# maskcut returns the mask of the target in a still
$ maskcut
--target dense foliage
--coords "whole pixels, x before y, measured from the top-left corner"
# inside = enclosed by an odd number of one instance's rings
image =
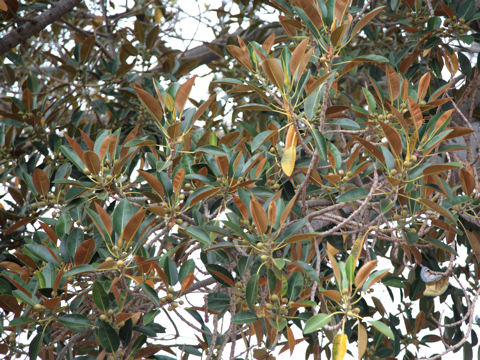
[[[342,359],[348,353],[365,359],[438,357],[459,350],[469,360],[478,343],[475,307],[480,291],[480,239],[477,118],[479,105],[477,56],[480,10],[474,0],[318,0],[232,1],[210,10],[219,22],[209,25],[218,40],[181,52],[171,48],[170,39],[183,36],[177,24],[190,18],[176,1],[134,1],[128,9],[107,1],[79,3],[37,35],[2,55],[0,78],[0,229],[2,238],[0,260],[1,354],[47,359],[132,359],[140,358],[273,359],[284,350],[302,357]],[[42,1],[0,0],[0,39],[19,26],[34,25],[50,5]],[[189,98],[198,79],[190,73],[205,63],[215,78],[204,98]],[[278,11],[279,23],[263,24],[262,13]],[[201,14],[197,21],[209,23]]]

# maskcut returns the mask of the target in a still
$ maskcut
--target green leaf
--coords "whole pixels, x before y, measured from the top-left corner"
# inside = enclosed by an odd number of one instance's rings
[[[469,45],[470,45],[475,41],[475,37],[472,35],[458,35],[458,38],[463,42]]]
[[[91,321],[85,316],[80,314],[67,314],[69,315],[65,315],[58,318],[58,321],[64,325],[69,329],[76,332],[81,331],[83,331],[88,327],[92,325]]]
[[[227,154],[220,148],[216,146],[210,145],[206,145],[198,148],[194,151],[196,153],[201,152],[206,153],[210,155],[217,156],[226,156]]]
[[[329,142],[327,145],[328,149],[331,153],[334,159],[335,167],[336,169],[340,169],[342,161],[341,153],[333,143]]]
[[[197,226],[190,226],[184,230],[191,236],[199,241],[203,249],[211,244],[211,240],[209,234],[203,229]]]
[[[338,267],[340,271],[341,283],[339,289],[341,291],[345,290],[343,289],[348,289],[349,286],[347,285],[349,284],[347,274],[346,263],[342,261],[339,261],[338,263]]]
[[[258,295],[258,275],[253,275],[255,276],[251,276],[247,283],[246,290],[246,300],[247,304],[251,310],[254,310],[254,305],[256,304]]]
[[[419,239],[419,235],[416,232],[404,231],[404,234],[406,238],[409,245],[413,245],[417,243]]]
[[[352,286],[354,279],[355,274],[354,273],[354,266],[355,266],[354,262],[354,258],[351,254],[347,259],[345,263],[346,277],[348,281],[349,286]]]
[[[164,267],[164,271],[167,277],[170,286],[171,285],[175,285],[178,281],[178,272],[177,267],[175,263],[170,257],[166,257]]]
[[[289,277],[288,282],[288,284],[287,297],[292,300],[296,300],[298,296],[301,292],[303,288],[304,284],[304,279],[303,275],[299,272],[295,272]]]
[[[201,356],[202,354],[195,346],[189,345],[187,345],[183,347],[183,349],[185,352],[186,353],[195,356]],[[162,360],[164,359],[159,359]]]
[[[109,306],[110,301],[108,296],[100,282],[97,281],[93,283],[92,289],[92,293],[93,299],[96,305],[101,311],[106,312]]]
[[[264,131],[255,136],[255,137],[250,144],[251,149],[252,153],[256,151],[265,141],[273,132],[272,130],[266,130],[268,131]]]
[[[15,318],[10,321],[9,326],[14,327],[19,326],[36,321],[37,321],[37,319],[29,318],[17,317],[19,318]]]
[[[380,202],[380,208],[382,213],[385,214],[393,208],[395,204],[394,203],[394,202],[384,199],[383,198]]]
[[[192,174],[194,173],[185,175],[185,179],[188,180],[199,180],[205,183],[205,184],[212,185],[216,183],[207,177],[199,174]]]
[[[367,60],[382,63],[387,63],[390,61],[385,57],[380,55],[370,54],[368,55],[362,56],[354,59],[355,61],[360,60]]]
[[[461,52],[457,52],[459,62],[460,66],[461,72],[468,77],[470,76],[472,72],[472,68],[471,63],[469,58]]]
[[[389,338],[393,340],[394,339],[394,335],[392,331],[389,326],[388,326],[384,323],[378,320],[374,321],[369,321],[370,324],[376,328],[376,329]]]
[[[425,241],[429,242],[442,249],[456,256],[458,256],[458,254],[455,250],[455,249],[441,241],[437,239],[429,237],[427,237],[426,236]]]
[[[388,170],[391,170],[395,168],[395,160],[393,155],[390,151],[389,149],[382,145],[380,148],[384,157],[385,161],[385,164]]]
[[[159,310],[152,310],[148,312],[147,312],[143,318],[143,324],[146,325],[147,325],[153,322],[158,314],[162,311]]]
[[[112,326],[105,322],[100,320],[100,324],[97,331],[97,336],[99,340],[101,346],[108,352],[115,352],[118,348],[120,344],[120,340],[119,336]]]
[[[63,277],[66,278],[70,276],[74,276],[85,272],[92,272],[97,271],[97,268],[91,265],[87,264],[83,264],[75,267],[66,272]]]
[[[97,155],[100,151],[100,148],[106,138],[110,135],[111,135],[111,131],[109,130],[104,130],[97,134],[95,141],[93,150]]]
[[[345,118],[338,118],[340,119],[335,119],[330,123],[341,126],[343,128],[350,130],[357,130],[361,129],[360,125],[355,121],[351,119]]]
[[[312,129],[312,133],[315,144],[318,151],[322,160],[327,160],[327,144],[325,138],[321,132],[317,129]]]
[[[362,90],[365,97],[367,101],[368,107],[370,111],[370,113],[374,113],[376,109],[376,103],[375,99],[373,95],[367,88],[363,88]]]
[[[367,197],[369,192],[367,189],[363,188],[353,188],[348,190],[342,194],[338,197],[337,202],[349,202],[363,199]]]
[[[307,307],[307,306],[311,307],[319,305],[318,304],[317,302],[309,300],[304,300],[306,301],[297,302],[298,305]]]
[[[89,208],[86,209],[86,210],[91,219],[98,231],[104,239],[109,239],[110,235],[106,229],[100,217],[96,212]]]
[[[362,287],[365,292],[370,286],[375,278],[376,278],[384,273],[388,272],[388,269],[384,269],[382,270],[377,270],[371,273],[366,281]]]
[[[275,267],[279,270],[282,270],[285,265],[285,261],[284,259],[276,258],[274,260],[273,258],[273,263]]]
[[[127,319],[124,326],[120,328],[119,332],[119,336],[121,341],[125,347],[130,343],[133,331],[133,324],[132,319]]]
[[[234,287],[234,280],[230,272],[224,268],[219,265],[213,264],[207,264],[206,267],[207,271],[218,281],[222,284],[230,287]]]
[[[61,144],[60,149],[63,155],[74,164],[76,165],[79,170],[83,172],[84,168],[86,167],[83,163],[83,162],[77,155],[73,149],[66,145],[62,145]]]
[[[112,216],[113,228],[116,233],[121,234],[124,228],[128,222],[136,212],[136,210],[130,203],[127,199],[122,199],[113,212]]]
[[[333,316],[326,314],[320,313],[313,316],[306,321],[303,331],[304,334],[308,334],[318,330],[322,328],[324,326],[329,323],[330,319]]]
[[[142,333],[149,337],[155,337],[156,335],[156,331],[149,326],[147,326],[135,325],[133,328],[134,331],[137,331]]]
[[[270,112],[274,110],[273,109],[266,105],[257,103],[249,103],[247,104],[241,105],[236,107],[235,109],[238,110],[247,110],[266,111]]]
[[[433,146],[437,144],[438,142],[444,138],[454,130],[452,129],[446,129],[448,130],[444,130],[437,134],[426,142],[422,147],[424,149],[428,149]],[[426,164],[424,165],[428,165],[430,164]]]
[[[327,25],[330,26],[332,25],[334,18],[335,13],[335,9],[336,1],[334,0],[328,0],[325,2],[327,13],[327,15],[326,15],[324,20]]]
[[[58,261],[57,261],[46,247],[42,245],[38,244],[27,244],[26,243],[25,248],[29,250],[31,253],[47,263],[51,263],[55,265],[58,265]]]
[[[244,324],[253,322],[257,320],[257,318],[256,314],[252,312],[251,312],[246,311],[235,314],[232,318],[231,321],[236,324]]]
[[[68,234],[72,225],[72,220],[71,216],[69,212],[64,210],[62,212],[55,225],[55,231],[57,235],[60,239],[64,234]]]
[[[161,303],[157,293],[156,292],[151,286],[145,283],[142,283],[140,286],[143,290],[156,306],[161,306]]]
[[[309,277],[318,282],[320,282],[320,280],[314,268],[309,264],[303,261],[302,261],[299,260],[294,263],[296,264],[302,268]]]
[[[34,306],[38,303],[30,297],[27,296],[23,291],[19,290],[13,290],[12,293],[13,296],[24,303],[25,303],[31,306]]]
[[[320,86],[310,94],[305,101],[304,105],[305,117],[309,120],[311,120],[315,115],[319,106],[321,96],[322,96],[321,86]]]
[[[33,182],[32,176],[25,171],[22,172],[22,177],[32,191],[33,195],[37,197],[38,193]]]
[[[382,278],[382,283],[390,287],[405,288],[405,282],[408,281],[404,278],[400,277],[388,276],[386,276]]]
[[[138,351],[139,348],[146,342],[147,338],[145,335],[141,334],[141,335],[137,337],[137,338],[133,344],[131,348],[131,353],[133,354]]]
[[[307,26],[314,36],[320,41],[321,37],[319,31],[312,22],[304,10],[299,7],[296,6],[294,7],[295,11],[301,19],[303,23]]]
[[[37,334],[30,343],[29,350],[29,359],[34,360],[36,360],[37,357],[43,341],[44,333],[44,329],[46,328],[41,328],[43,329],[39,332]]]
[[[192,259],[190,259],[185,262],[182,265],[179,271],[179,275],[178,277],[180,282],[184,282],[183,281],[187,275],[194,272],[195,268],[195,261]]]
[[[215,83],[235,85],[239,85],[243,84],[243,81],[237,79],[231,78],[221,78],[223,79],[215,80],[212,82]]]
[[[220,314],[224,314],[230,307],[230,298],[227,294],[221,293],[211,293],[207,295],[208,305],[208,309],[212,311],[216,312]]]
[[[74,262],[74,255],[78,247],[84,240],[84,231],[79,228],[74,228],[70,233],[67,238],[62,241],[60,245],[60,252],[65,263],[69,262],[72,263]]]

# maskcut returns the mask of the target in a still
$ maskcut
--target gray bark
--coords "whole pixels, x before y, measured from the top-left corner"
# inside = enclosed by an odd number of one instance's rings
[[[0,57],[12,49],[32,36],[37,34],[51,24],[60,18],[68,12],[76,5],[82,1],[80,0],[60,0],[51,8],[41,14],[30,20],[25,24],[12,31],[0,40]]]

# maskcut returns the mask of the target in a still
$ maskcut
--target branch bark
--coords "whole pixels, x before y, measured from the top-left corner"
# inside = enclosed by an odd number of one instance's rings
[[[234,43],[238,42],[236,39],[238,35],[246,42],[255,40],[261,42],[263,42],[271,33],[275,33],[278,36],[283,34],[283,30],[278,22],[272,22],[259,27],[244,29],[241,28],[234,32],[229,34],[226,34],[208,44],[200,45],[177,55],[177,59],[182,63],[189,62],[194,62],[193,68],[208,64],[221,58],[218,54],[210,49],[209,45],[217,47],[221,51],[223,52],[230,39],[234,39]],[[155,67],[150,71],[155,72],[159,70],[159,67]]]
[[[8,34],[4,38],[0,40],[0,57],[32,36],[38,33],[70,11],[76,5],[82,1],[80,0],[60,0],[51,8],[32,19],[27,23],[19,27]]]

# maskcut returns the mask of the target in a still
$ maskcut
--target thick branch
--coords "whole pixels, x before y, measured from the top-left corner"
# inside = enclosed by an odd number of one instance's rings
[[[0,40],[0,57],[21,43],[26,41],[30,37],[38,33],[44,29],[49,25],[59,19],[76,5],[82,1],[80,0],[60,0],[57,4],[29,21],[29,22],[14,30]]]
[[[216,46],[222,52],[229,42],[229,39],[234,39],[233,42],[237,42],[236,38],[239,36],[246,42],[253,41],[253,40],[261,42],[265,40],[271,33],[275,33],[277,36],[282,34],[283,30],[277,22],[269,23],[262,26],[246,29],[241,28],[230,34],[226,34],[208,44],[198,46],[188,50],[178,55],[178,60],[182,62],[194,62],[194,67],[196,67],[207,64],[220,59],[221,57],[208,46]],[[150,71],[155,72],[159,68],[155,68]]]

